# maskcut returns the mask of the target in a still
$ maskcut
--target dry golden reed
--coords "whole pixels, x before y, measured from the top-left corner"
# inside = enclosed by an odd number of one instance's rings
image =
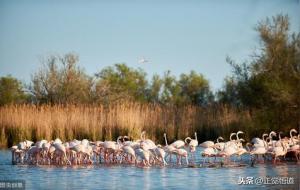
[[[163,143],[163,133],[167,133],[169,140],[182,139],[188,136],[192,136],[197,130],[200,140],[213,139],[219,135],[225,135],[234,129],[244,121],[250,119],[249,114],[224,106],[212,106],[206,109],[195,106],[185,106],[179,107],[145,103],[123,102],[124,103],[112,104],[107,106],[101,105],[56,105],[52,106],[48,105],[34,106],[36,105],[13,105],[0,107],[0,147],[8,147],[22,140],[27,139],[35,141],[41,139],[45,139],[50,140],[58,137],[63,140],[80,139],[86,138],[93,141],[98,140],[113,140],[120,135],[127,135],[134,139],[138,139],[140,134],[144,129],[147,133],[147,137],[152,139],[159,143]]]

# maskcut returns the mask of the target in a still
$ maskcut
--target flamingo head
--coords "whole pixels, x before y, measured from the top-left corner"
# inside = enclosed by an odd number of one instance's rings
[[[121,138],[122,140],[123,136],[119,136],[117,139],[117,142],[121,141],[120,140]]]
[[[272,138],[268,137],[264,140],[269,143],[271,139]]]
[[[278,134],[276,132],[272,131],[271,131],[269,135],[269,136],[273,137],[271,136],[276,136]]]
[[[296,129],[292,129],[291,128],[290,133],[295,132],[293,133],[297,133],[297,130]]]
[[[123,136],[123,141],[127,141],[125,139],[129,140],[131,139],[127,136]]]
[[[219,150],[221,150],[222,149],[220,144],[217,143],[213,145],[212,148]]]
[[[144,140],[145,140],[145,135],[146,131],[142,131],[141,135],[141,139]]]
[[[224,141],[223,137],[219,136],[217,139],[218,144],[219,142],[219,140],[223,140]]]
[[[230,136],[230,140],[232,140],[232,136],[237,134],[235,133],[231,133]]]

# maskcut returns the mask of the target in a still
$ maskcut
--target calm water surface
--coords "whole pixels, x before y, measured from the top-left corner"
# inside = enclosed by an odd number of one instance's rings
[[[202,167],[194,168],[169,166],[164,168],[155,167],[149,168],[139,168],[132,166],[123,166],[119,165],[107,166],[102,165],[74,167],[34,166],[11,165],[11,154],[9,150],[0,150],[0,180],[7,179],[20,179],[26,181],[26,189],[299,189],[300,169],[300,165],[295,163],[285,163],[275,166],[271,164],[259,164],[252,167],[246,162],[242,167]],[[293,177],[295,185],[238,185],[239,177],[268,177]],[[198,155],[195,162],[199,166],[202,158]],[[197,154],[200,155],[200,149]]]

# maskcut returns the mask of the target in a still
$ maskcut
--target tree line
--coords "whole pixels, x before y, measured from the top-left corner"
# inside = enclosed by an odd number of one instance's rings
[[[84,69],[78,66],[79,59],[78,55],[71,53],[63,55],[51,55],[44,60],[40,69],[32,75],[31,84],[23,84],[13,76],[4,76],[0,78],[0,105],[25,103],[40,104],[102,104],[107,105],[122,101],[135,101],[143,103],[151,103],[177,106],[192,105],[199,106],[203,108],[222,104],[231,106],[241,110],[249,110],[254,121],[248,126],[263,130],[268,129],[280,130],[286,128],[294,128],[300,126],[300,33],[291,32],[288,15],[278,15],[259,22],[255,28],[259,37],[259,46],[248,60],[238,64],[228,56],[226,61],[232,68],[232,74],[225,78],[223,87],[213,94],[208,81],[205,76],[195,71],[175,77],[170,71],[166,71],[163,76],[155,75],[148,81],[146,71],[129,67],[122,62],[105,68],[91,76],[86,73]]]
[[[129,67],[124,63],[120,63],[104,68],[93,76],[89,76],[84,70],[78,66],[79,57],[75,54],[69,53],[65,55],[52,55],[47,58],[40,69],[34,73],[30,84],[25,86],[19,81],[11,76],[1,77],[1,105],[8,104],[23,103],[46,104],[107,104],[122,101],[130,101],[147,102],[163,104],[180,105],[194,104],[195,105],[205,105],[213,101],[213,94],[210,89],[209,82],[202,74],[192,71],[188,74],[181,74],[178,80],[169,70],[161,77],[155,74],[149,82],[145,72],[141,69],[136,69]],[[24,90],[26,87],[26,93]]]

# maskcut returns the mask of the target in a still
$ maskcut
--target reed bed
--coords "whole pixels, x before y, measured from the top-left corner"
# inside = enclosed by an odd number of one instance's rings
[[[147,137],[164,144],[163,137],[163,133],[167,132],[169,140],[180,139],[191,136],[197,131],[199,136],[199,140],[213,139],[220,135],[227,136],[229,132],[240,129],[245,129],[251,119],[248,112],[234,109],[224,105],[212,106],[208,108],[203,108],[195,106],[183,106],[179,107],[173,106],[165,106],[156,104],[144,103],[125,102],[116,104],[106,105],[43,105],[38,106],[34,105],[13,105],[0,107],[0,147],[9,147],[24,139],[35,141],[41,139],[45,139],[50,140],[58,137],[63,140],[80,139],[86,138],[90,140],[115,140],[118,135],[128,135],[133,139],[137,139],[143,130],[147,131]]]

